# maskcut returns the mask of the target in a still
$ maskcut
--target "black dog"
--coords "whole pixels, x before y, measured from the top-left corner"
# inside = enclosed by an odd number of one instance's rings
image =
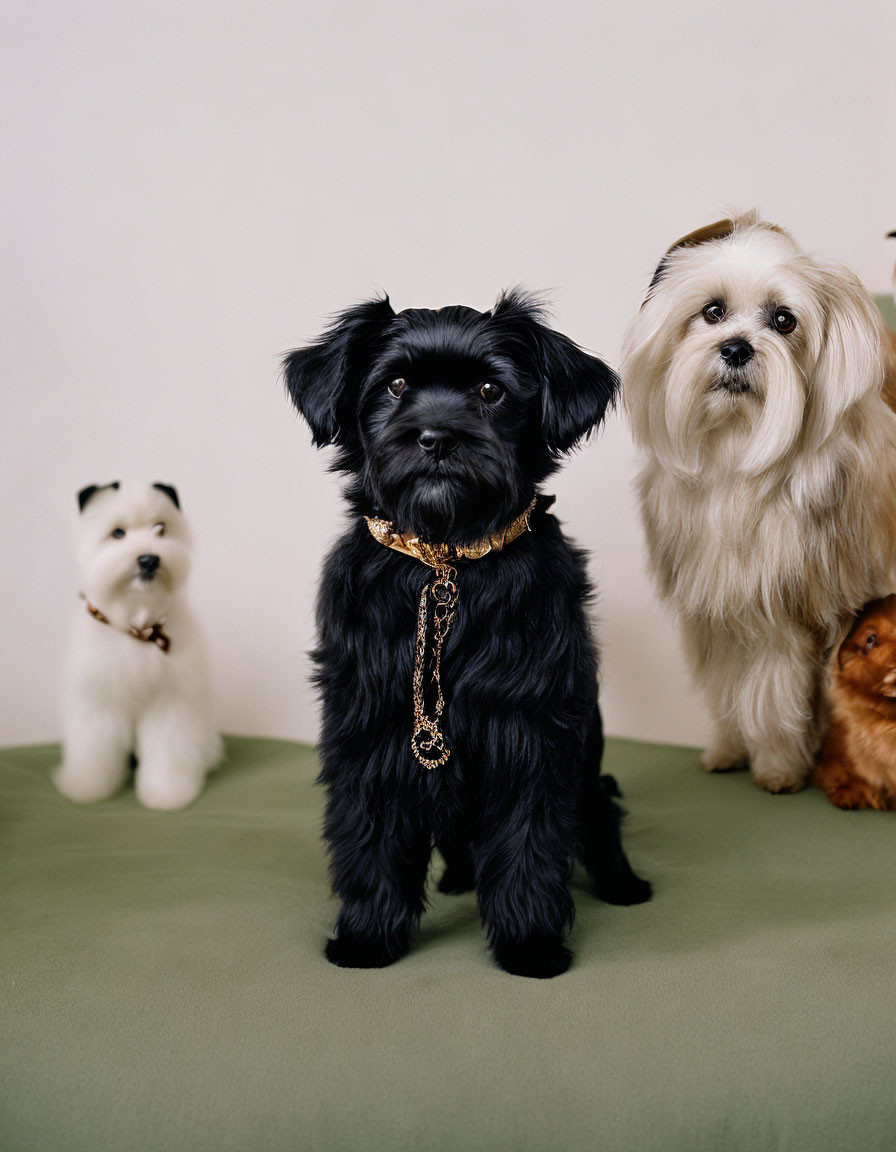
[[[474,887],[495,959],[507,972],[546,978],[565,971],[572,956],[562,942],[575,914],[569,886],[573,856],[580,855],[603,900],[627,905],[649,899],[650,886],[632,872],[621,845],[615,781],[599,775],[603,738],[596,696],[597,659],[585,612],[590,592],[583,554],[570,547],[536,487],[557,468],[561,456],[600,422],[619,384],[610,368],[543,324],[540,306],[519,291],[505,294],[487,314],[464,307],[394,312],[386,298],[345,310],[320,340],[285,357],[287,389],[319,445],[338,445],[334,468],[351,475],[347,493],[354,521],[325,562],[318,603],[317,683],[322,697],[321,780],[329,789],[325,825],[334,888],[343,901],[336,932],[325,950],[332,963],[350,968],[387,966],[405,953],[424,906],[424,888],[433,842],[447,862],[439,889],[457,893]],[[393,539],[410,543],[411,556],[383,544]]]

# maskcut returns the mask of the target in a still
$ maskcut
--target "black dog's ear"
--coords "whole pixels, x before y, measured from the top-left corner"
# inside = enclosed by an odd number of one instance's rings
[[[101,491],[107,488],[118,489],[120,485],[120,481],[114,481],[109,484],[103,485],[89,485],[80,490],[77,494],[77,498],[79,507],[79,512],[82,512],[91,498]]]
[[[395,314],[387,296],[357,305],[338,314],[323,335],[310,346],[292,351],[285,356],[282,365],[286,387],[291,399],[310,427],[314,445],[342,444],[353,412],[357,388],[363,371],[375,354],[382,336]]]
[[[617,374],[600,359],[587,353],[567,337],[549,328],[545,323],[545,310],[537,300],[518,289],[503,293],[491,313],[492,322],[500,325],[518,346],[521,342],[528,352],[533,374],[541,386],[543,435],[552,454],[561,454],[571,449],[579,439],[599,425],[607,409],[614,401],[619,385]]]
[[[177,509],[181,509],[178,493],[174,487],[160,482],[156,482],[152,484],[152,486],[167,495],[172,501]]]

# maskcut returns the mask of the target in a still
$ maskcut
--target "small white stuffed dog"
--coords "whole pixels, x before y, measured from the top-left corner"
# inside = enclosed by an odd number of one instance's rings
[[[190,536],[175,489],[167,485],[116,482],[84,489],[77,495],[80,509],[78,563],[81,596],[68,651],[63,690],[63,758],[53,780],[60,791],[73,802],[88,803],[111,797],[125,783],[133,756],[137,761],[135,785],[138,800],[148,808],[179,809],[197,799],[208,771],[221,759],[221,740],[212,723],[210,681],[201,635],[183,592],[190,567]]]

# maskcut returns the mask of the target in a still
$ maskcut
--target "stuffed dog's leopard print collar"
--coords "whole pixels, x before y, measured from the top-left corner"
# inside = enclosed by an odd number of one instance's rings
[[[170,638],[163,630],[164,620],[142,628],[133,627],[127,630],[127,634],[141,641],[154,644],[163,652],[168,652],[171,644]],[[112,626],[108,618],[97,608],[88,601],[86,607],[89,614],[99,622]]]

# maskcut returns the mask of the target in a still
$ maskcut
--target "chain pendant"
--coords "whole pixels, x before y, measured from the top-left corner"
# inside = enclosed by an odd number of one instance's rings
[[[396,530],[392,522],[379,516],[365,517],[368,529],[373,538],[384,546],[420,561],[435,570],[431,583],[425,585],[421,593],[418,610],[413,681],[413,728],[410,748],[418,762],[428,769],[445,765],[451,754],[440,727],[444,704],[441,682],[441,655],[443,646],[454,619],[458,602],[457,573],[451,563],[460,560],[478,560],[492,553],[499,553],[508,545],[530,529],[529,520],[539,499],[537,493],[524,510],[503,530],[468,545],[452,545],[421,540],[419,536]],[[432,599],[433,630],[432,677],[436,695],[432,715],[426,713],[424,678],[427,661],[427,631]],[[553,497],[546,497],[545,508],[553,502]]]
[[[428,769],[445,765],[451,754],[439,725],[444,706],[440,674],[442,649],[454,619],[458,602],[457,571],[447,563],[437,565],[432,581],[422,589],[418,610],[413,688],[414,725],[410,748],[418,762]],[[427,715],[425,706],[424,677],[426,664],[427,634],[430,600],[432,600],[433,638],[433,666],[432,679],[437,691],[432,716]]]

